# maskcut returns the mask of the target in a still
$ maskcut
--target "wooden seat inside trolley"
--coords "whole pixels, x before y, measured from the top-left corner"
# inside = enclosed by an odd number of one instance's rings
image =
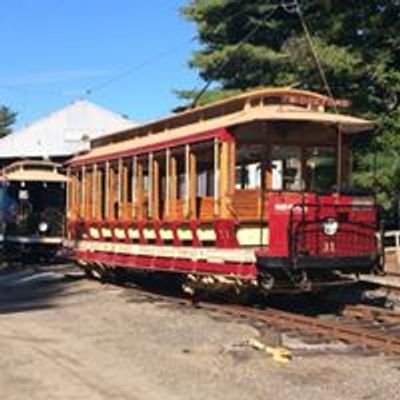
[[[315,93],[290,89],[264,89],[245,94],[207,106],[185,111],[161,120],[121,132],[114,133],[94,140],[90,151],[73,159],[69,164],[68,218],[70,223],[70,237],[90,240],[159,245],[232,248],[237,247],[257,248],[267,246],[271,195],[279,196],[283,204],[306,194],[340,191],[349,184],[351,167],[350,145],[352,134],[370,130],[373,126],[369,121],[329,111],[327,109],[347,106],[346,102],[334,100]]]

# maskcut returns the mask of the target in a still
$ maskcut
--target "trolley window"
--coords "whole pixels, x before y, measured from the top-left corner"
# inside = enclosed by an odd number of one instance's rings
[[[265,145],[255,144],[239,147],[237,152],[236,179],[236,183],[235,185],[236,189],[257,189],[261,188],[262,168],[262,162],[265,158]]]
[[[297,191],[303,190],[304,184],[302,177],[302,151],[300,146],[273,145],[272,148],[271,158],[272,170],[272,190]]]
[[[306,149],[306,166],[305,177],[307,190],[315,192],[326,192],[336,189],[337,162],[336,157],[336,150],[332,147],[311,147]]]

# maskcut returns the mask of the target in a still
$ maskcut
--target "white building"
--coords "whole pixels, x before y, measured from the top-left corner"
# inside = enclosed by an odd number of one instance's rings
[[[28,126],[14,132],[0,140],[0,163],[4,165],[18,159],[33,158],[42,158],[63,161],[76,154],[89,149],[89,140],[99,136],[132,127],[137,124],[122,116],[94,104],[86,100],[77,100],[64,108],[34,122]]]

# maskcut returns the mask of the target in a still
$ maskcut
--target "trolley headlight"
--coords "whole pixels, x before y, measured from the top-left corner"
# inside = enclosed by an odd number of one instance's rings
[[[338,230],[339,226],[339,224],[337,220],[333,218],[328,218],[322,223],[324,234],[328,236],[332,236],[336,234]]]
[[[48,229],[48,224],[45,222],[40,222],[38,226],[39,232],[41,233],[45,233]]]

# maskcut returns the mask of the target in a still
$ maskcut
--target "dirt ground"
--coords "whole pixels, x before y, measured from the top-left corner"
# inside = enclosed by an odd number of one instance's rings
[[[342,352],[297,351],[289,364],[276,363],[271,357],[244,344],[246,340],[259,338],[260,332],[250,324],[210,315],[205,311],[147,300],[133,290],[107,285],[77,277],[66,279],[62,269],[42,270],[38,271],[18,270],[0,274],[0,400],[91,399],[185,400],[196,399],[218,400],[269,399],[279,400],[338,399],[400,399],[400,359],[374,355],[366,356],[339,346]]]

